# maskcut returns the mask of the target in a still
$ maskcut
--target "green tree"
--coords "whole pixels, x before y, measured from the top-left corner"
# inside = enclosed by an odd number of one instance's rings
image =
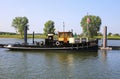
[[[16,29],[16,32],[20,34],[23,39],[24,30],[24,27],[28,27],[28,19],[25,17],[15,17],[12,22],[12,26]]]
[[[111,36],[112,35],[111,31],[109,34],[108,32],[108,36]]]
[[[115,34],[112,35],[114,36],[119,36],[119,34],[117,33]]]
[[[88,37],[92,37],[97,35],[99,30],[100,30],[101,20],[102,19],[98,16],[91,15],[87,15],[83,17],[80,23],[83,30],[83,35]]]
[[[102,36],[103,34],[99,32],[100,33],[97,33],[98,36]]]
[[[55,27],[54,29],[55,26],[53,21],[51,20],[47,21],[44,25],[44,30],[43,28],[44,32],[44,33],[47,37],[48,33],[51,33],[55,34]]]

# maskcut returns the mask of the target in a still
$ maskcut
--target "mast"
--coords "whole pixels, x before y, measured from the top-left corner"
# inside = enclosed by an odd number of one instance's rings
[[[89,28],[90,18],[88,12],[87,13],[87,35],[85,36],[89,37]]]

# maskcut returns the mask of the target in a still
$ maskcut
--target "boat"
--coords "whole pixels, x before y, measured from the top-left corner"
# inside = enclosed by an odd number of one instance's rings
[[[57,41],[55,38],[54,40],[54,34],[50,33],[49,33],[47,38],[43,41],[37,42],[34,41],[34,39],[33,39],[33,43],[31,44],[32,43],[27,43],[27,38],[24,39],[24,43],[20,44],[21,43],[13,44],[9,44],[3,47],[11,50],[68,50],[83,51],[97,51],[98,49],[98,41],[97,39],[91,40],[89,38],[83,37],[79,38],[81,37],[77,38],[79,37],[74,37],[72,32],[58,32],[58,37]],[[27,35],[24,35],[24,37],[27,37]],[[34,35],[33,36],[34,38]]]

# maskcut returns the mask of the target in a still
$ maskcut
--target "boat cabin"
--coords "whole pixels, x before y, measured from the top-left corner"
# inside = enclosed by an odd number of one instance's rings
[[[58,32],[58,41],[66,43],[69,42],[69,38],[73,37],[73,33],[71,32]]]

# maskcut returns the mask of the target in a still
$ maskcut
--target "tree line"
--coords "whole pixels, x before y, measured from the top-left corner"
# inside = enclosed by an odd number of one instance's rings
[[[99,29],[100,31],[101,22],[101,18],[98,16],[91,15],[87,15],[83,17],[80,23],[81,26],[83,30],[81,35],[85,37],[92,37],[98,35]],[[12,22],[12,26],[15,28],[16,32],[20,34],[22,38],[24,33],[24,28],[27,27],[29,31],[29,24],[28,26],[29,21],[27,17],[15,17]],[[44,30],[44,35],[48,35],[46,34],[51,33],[55,34],[55,25],[54,21],[50,20],[48,20],[44,25],[43,32]]]
[[[17,33],[5,32],[0,32],[0,35],[15,35]]]

